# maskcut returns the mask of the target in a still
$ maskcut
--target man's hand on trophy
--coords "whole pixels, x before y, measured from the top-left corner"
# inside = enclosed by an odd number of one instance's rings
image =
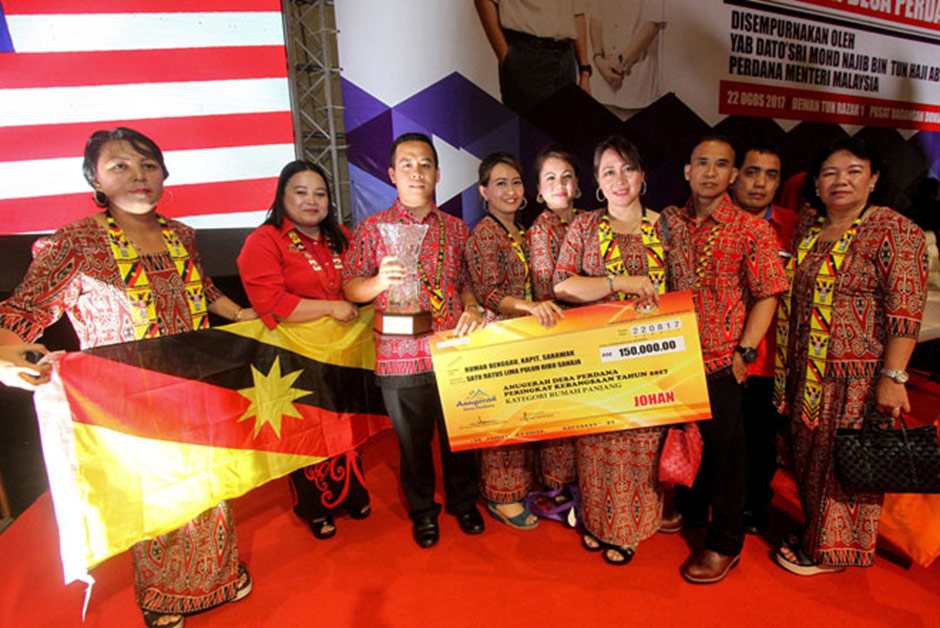
[[[401,283],[405,276],[405,267],[399,262],[397,257],[393,256],[386,256],[381,260],[377,277],[378,277],[382,292],[386,290],[392,285]]]

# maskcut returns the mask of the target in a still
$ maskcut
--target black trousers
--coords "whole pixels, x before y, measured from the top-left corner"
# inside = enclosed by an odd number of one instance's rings
[[[479,491],[475,451],[453,453],[448,444],[440,400],[435,383],[423,383],[407,387],[381,386],[384,402],[399,440],[400,450],[400,477],[409,508],[409,514],[413,519],[427,514],[438,515],[442,507],[434,500],[435,484],[435,472],[431,447],[435,428],[438,432],[442,460],[446,511],[456,515],[464,514],[474,507]]]
[[[297,515],[306,520],[324,518],[342,507],[353,513],[357,513],[370,503],[370,497],[364,483],[361,461],[357,452],[354,450],[347,454],[341,454],[317,464],[292,472],[289,477],[294,499],[294,510]]]
[[[509,47],[507,54],[499,70],[499,80],[502,103],[520,114],[567,86],[576,84],[578,74],[577,65],[572,42],[568,40],[554,42],[511,31],[504,31]]]
[[[773,494],[771,484],[777,468],[776,455],[776,439],[781,419],[773,404],[774,379],[770,377],[750,376],[746,381],[743,392],[743,407],[747,456],[747,492],[745,510],[750,512],[758,522],[766,523],[767,513]]]
[[[737,382],[729,368],[718,376],[709,378],[708,389],[712,414],[712,420],[698,422],[704,444],[702,464],[692,489],[678,486],[676,492],[676,506],[687,520],[706,520],[711,509],[711,518],[706,535],[705,544],[707,548],[725,555],[738,555],[743,547],[744,533],[743,518],[747,477],[745,434],[742,407],[742,387]]]

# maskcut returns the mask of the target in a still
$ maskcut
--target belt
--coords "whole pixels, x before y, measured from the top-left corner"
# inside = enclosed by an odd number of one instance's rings
[[[537,48],[565,51],[571,49],[572,40],[567,38],[565,39],[557,39],[537,36],[522,32],[508,29],[504,29],[504,34],[508,43],[525,43],[532,47]]]

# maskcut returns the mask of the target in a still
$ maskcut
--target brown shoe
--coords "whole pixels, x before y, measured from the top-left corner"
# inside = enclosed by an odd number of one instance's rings
[[[664,514],[659,525],[658,532],[669,534],[674,534],[680,532],[684,526],[684,522],[682,514],[679,511],[675,510],[670,513]]]
[[[722,580],[732,568],[737,565],[740,555],[728,556],[708,549],[704,549],[690,557],[682,567],[681,572],[684,578],[691,583],[702,584],[716,583]]]

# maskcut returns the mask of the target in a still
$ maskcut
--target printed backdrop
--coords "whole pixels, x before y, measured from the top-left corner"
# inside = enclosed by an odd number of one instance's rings
[[[711,129],[739,140],[757,136],[777,142],[784,151],[786,176],[808,168],[814,148],[835,137],[859,133],[876,145],[893,169],[889,201],[903,210],[910,187],[927,175],[940,172],[937,130],[940,126],[939,2],[861,2],[857,0],[590,0],[585,3],[588,28],[588,51],[597,66],[598,51],[627,53],[630,37],[646,24],[656,24],[658,36],[615,90],[595,68],[591,86],[593,97],[572,86],[521,113],[501,104],[496,61],[472,2],[453,0],[431,3],[399,0],[392,2],[341,2],[336,5],[355,220],[390,205],[396,194],[387,177],[387,150],[394,136],[413,129],[431,134],[441,157],[441,181],[437,197],[439,205],[473,225],[483,214],[476,186],[478,162],[492,150],[509,150],[528,164],[536,151],[550,139],[567,144],[580,157],[582,208],[594,205],[590,158],[593,145],[611,132],[623,132],[637,143],[646,162],[649,206],[655,209],[684,200],[687,190],[681,171],[695,138]],[[526,179],[530,201],[535,197],[533,176]]]

